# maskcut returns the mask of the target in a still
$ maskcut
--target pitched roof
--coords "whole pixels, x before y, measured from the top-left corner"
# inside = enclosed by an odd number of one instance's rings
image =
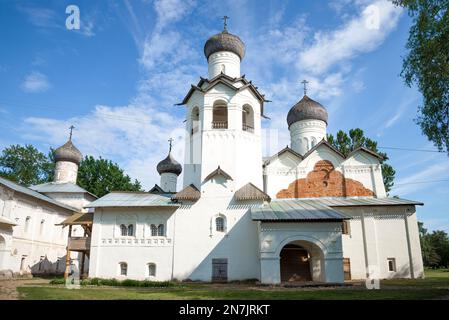
[[[261,103],[261,116],[265,118],[269,118],[264,115],[263,103],[272,101],[265,99],[265,96],[258,91],[258,87],[254,86],[251,81],[247,80],[244,75],[240,77],[233,78],[221,72],[220,74],[211,79],[201,78],[197,85],[192,85],[188,93],[184,98],[182,102],[175,104],[178,105],[185,105],[189,100],[195,91],[206,93],[218,84],[222,84],[237,92],[241,91],[247,88],[256,96]],[[234,84],[238,82],[242,82],[244,86],[240,87],[236,87]],[[207,88],[202,88],[203,84],[207,84]]]
[[[62,203],[36,191],[16,183],[4,178],[0,177],[0,185],[3,185],[10,189],[14,190],[15,191],[26,195],[46,202],[52,204],[70,211],[76,212],[79,211],[75,208]]]
[[[228,180],[233,180],[232,177],[223,170],[222,170],[219,165],[217,169],[216,169],[207,176],[204,180],[204,182],[208,181],[209,180],[215,176],[218,175],[220,175],[224,177]]]
[[[14,222],[14,221],[6,217],[2,216],[0,216],[0,224],[4,224],[14,226],[18,225]]]
[[[298,158],[300,160],[304,159],[303,158],[300,154],[295,151],[287,146],[286,147],[274,155],[268,158],[264,161],[264,165],[267,165],[272,161],[276,159],[283,154],[287,152]]]
[[[89,212],[85,213],[76,213],[72,215],[60,223],[55,225],[92,225],[93,221],[93,213]]]
[[[350,218],[334,208],[340,207],[377,206],[419,205],[423,205],[423,203],[406,199],[394,198],[383,198],[359,197],[357,198],[329,198],[289,199],[275,200],[258,208],[251,208],[251,215],[253,220],[262,221],[338,221]]]
[[[155,184],[153,188],[148,191],[149,193],[156,194],[162,194],[166,193],[161,187],[156,184]]]
[[[332,145],[323,138],[322,140],[313,147],[306,153],[303,156],[304,159],[307,158],[307,157],[321,146],[323,145],[329,148],[336,153],[341,157],[344,159],[346,158],[343,153],[342,153]]]
[[[70,183],[71,182],[66,183],[62,183],[48,182],[50,183],[46,183],[30,186],[29,188],[38,192],[43,193],[86,193],[90,195],[95,198],[99,198],[98,197],[81,187],[76,184]]]
[[[235,198],[238,200],[257,200],[257,199],[270,201],[271,199],[268,194],[267,194],[251,183],[248,183],[235,192]]]
[[[196,201],[200,199],[201,195],[200,191],[192,184],[191,184],[178,192],[171,198],[174,200],[185,200]]]
[[[153,194],[146,192],[126,192],[120,191],[116,192],[114,191],[88,204],[86,208],[114,207],[176,207],[180,205],[172,202],[168,195],[161,195]]]
[[[352,156],[354,154],[358,152],[364,152],[379,159],[380,160],[386,160],[384,156],[380,155],[380,154],[373,151],[364,147],[359,147],[349,153],[347,157],[348,158]]]
[[[314,203],[296,199],[294,200],[276,200],[257,208],[251,208],[251,214],[252,220],[258,221],[297,222],[301,221],[312,222],[337,221],[341,221],[350,218],[342,213],[325,205],[318,203]]]

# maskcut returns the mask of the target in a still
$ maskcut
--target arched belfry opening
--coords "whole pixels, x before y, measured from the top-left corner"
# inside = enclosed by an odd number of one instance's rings
[[[227,129],[228,127],[228,112],[227,103],[221,100],[214,102],[213,109],[212,129]]]
[[[321,249],[312,243],[305,241],[295,241],[285,245],[280,252],[280,276],[281,282],[300,282],[317,281],[319,282],[324,280],[324,258]]]
[[[200,119],[199,108],[195,106],[192,110],[191,115],[191,134],[193,134],[199,131],[200,123]]]
[[[242,111],[242,130],[245,131],[250,132],[254,132],[254,114],[253,110],[251,106],[246,104],[246,105],[243,106]]]

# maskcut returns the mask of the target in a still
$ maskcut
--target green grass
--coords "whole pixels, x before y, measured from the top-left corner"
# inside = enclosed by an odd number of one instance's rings
[[[361,286],[353,288],[344,287],[338,288],[289,288],[258,286],[251,284],[217,284],[183,283],[173,287],[158,288],[148,287],[118,287],[96,286],[83,286],[79,289],[67,289],[62,286],[24,286],[17,288],[21,299],[48,299],[61,300],[74,299],[78,300],[125,299],[307,299],[311,300],[324,299],[336,300],[348,299],[352,300],[363,299],[386,299],[390,300],[403,299],[437,299],[449,296],[449,270],[426,270],[426,279],[408,280],[382,280],[380,290],[368,290]]]

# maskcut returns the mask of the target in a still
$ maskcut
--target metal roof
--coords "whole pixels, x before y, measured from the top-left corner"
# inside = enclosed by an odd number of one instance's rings
[[[17,224],[15,222],[8,218],[3,216],[0,216],[0,224],[5,224],[13,226],[16,226]]]
[[[13,190],[41,200],[50,203],[68,210],[77,212],[78,210],[77,209],[70,206],[64,204],[51,198],[31,189],[23,186],[11,181],[4,178],[0,177],[0,184],[1,184]]]
[[[423,205],[423,203],[421,202],[410,200],[405,199],[388,197],[384,198],[363,197],[349,198],[335,198],[337,197],[329,198],[324,197],[322,198],[314,198],[312,199],[308,198],[303,200],[315,202],[328,206],[333,207],[360,206],[380,206],[403,205]],[[303,201],[302,199],[298,201]]]
[[[291,199],[293,200],[285,200],[273,201],[270,203],[266,204],[259,208],[252,208],[251,211],[252,220],[265,221],[311,221],[309,222],[318,221],[341,221],[345,219],[350,219],[347,216],[325,205],[323,205],[313,201]]]
[[[75,184],[71,183],[62,183],[48,182],[50,183],[45,183],[37,185],[31,186],[30,185],[30,189],[37,191],[41,193],[87,193],[96,198],[98,198],[96,196],[79,186]]]
[[[153,194],[146,192],[112,192],[104,196],[99,199],[92,202],[85,207],[89,208],[110,207],[176,207],[181,205],[172,202],[169,195],[163,195]]]
[[[269,221],[336,221],[349,218],[346,215],[333,208],[337,207],[368,206],[384,206],[407,205],[422,205],[424,203],[405,199],[395,198],[377,198],[362,197],[358,198],[318,198],[296,199],[291,199],[275,200],[268,204],[266,204],[259,208],[251,208],[252,220]]]
[[[89,212],[85,213],[76,213],[72,215],[60,223],[56,224],[57,225],[92,225],[93,221],[93,213]]]

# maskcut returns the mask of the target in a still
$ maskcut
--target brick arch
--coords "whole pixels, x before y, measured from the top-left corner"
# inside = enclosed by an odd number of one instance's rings
[[[278,198],[302,198],[325,197],[337,197],[360,196],[374,196],[374,192],[371,190],[364,187],[363,184],[355,180],[344,177],[342,173],[336,170],[331,162],[327,160],[321,160],[316,162],[313,170],[307,174],[307,178],[298,179],[289,184],[288,188],[279,191],[276,196]]]

